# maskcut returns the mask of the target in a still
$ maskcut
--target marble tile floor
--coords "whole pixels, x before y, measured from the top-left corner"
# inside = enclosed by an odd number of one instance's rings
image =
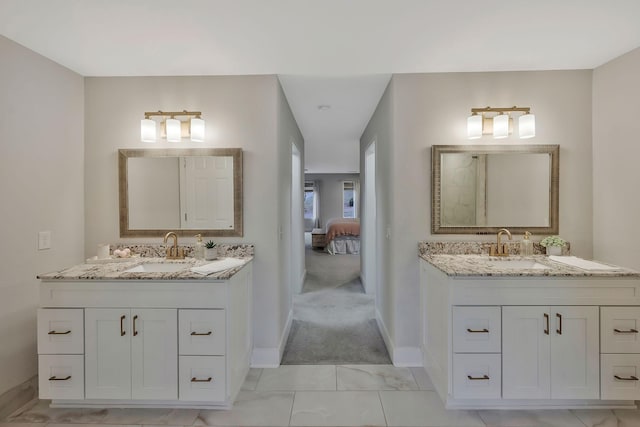
[[[429,377],[422,368],[400,368],[388,365],[286,365],[275,369],[251,369],[233,408],[229,410],[142,409],[53,409],[48,407],[49,401],[34,401],[12,414],[5,420],[0,420],[0,427],[110,427],[245,426],[366,426],[501,427],[640,427],[640,411],[622,410],[499,411],[495,410],[469,411],[448,411],[434,390]]]

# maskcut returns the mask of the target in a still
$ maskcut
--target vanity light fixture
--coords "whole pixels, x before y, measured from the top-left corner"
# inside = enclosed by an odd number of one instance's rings
[[[203,142],[205,135],[205,122],[201,117],[202,113],[198,111],[166,112],[160,111],[153,112],[144,112],[145,118],[141,120],[141,140],[144,142],[156,142],[157,138],[157,121],[152,119],[152,117],[159,117],[162,132],[162,136],[166,138],[168,142],[179,142],[184,138],[189,138],[194,142]],[[185,116],[192,118],[186,122],[175,118],[176,116]]]
[[[505,138],[512,133],[513,121],[510,113],[523,113],[519,116],[518,125],[518,129],[519,137],[523,139],[535,137],[535,116],[530,113],[530,107],[514,107],[496,108],[492,107],[478,108],[471,108],[471,114],[467,120],[467,135],[469,139],[477,139],[484,135],[492,134],[495,139],[500,139]]]

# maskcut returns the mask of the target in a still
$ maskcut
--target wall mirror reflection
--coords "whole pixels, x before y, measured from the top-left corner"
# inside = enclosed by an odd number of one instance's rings
[[[528,231],[538,234],[558,233],[559,183],[559,145],[433,145],[432,150],[432,234],[469,234],[494,233],[505,226],[514,232]]]
[[[242,150],[238,148],[199,148],[195,149],[119,149],[120,237],[162,237],[167,231],[174,231],[182,236],[192,236],[199,233],[208,236],[242,236]]]

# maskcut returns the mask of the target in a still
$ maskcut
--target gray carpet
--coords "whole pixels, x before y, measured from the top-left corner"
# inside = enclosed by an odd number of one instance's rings
[[[365,294],[359,277],[360,255],[331,255],[306,247],[306,262],[307,276],[301,294],[294,296],[294,309],[293,322],[283,356],[282,364],[391,364],[390,358],[375,320],[374,309],[374,297]]]

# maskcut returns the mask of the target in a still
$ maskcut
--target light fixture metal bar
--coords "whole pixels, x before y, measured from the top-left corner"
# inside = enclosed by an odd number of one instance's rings
[[[146,118],[148,118],[152,116],[167,116],[171,117],[178,116],[200,116],[203,114],[199,111],[188,111],[184,110],[180,112],[171,112],[167,111],[167,112],[158,110],[160,111],[150,112],[145,112],[144,114]]]
[[[474,114],[480,113],[495,112],[499,113],[510,112],[519,112],[530,113],[530,107],[517,107],[517,106],[501,108],[487,106],[483,108],[472,108],[471,111]]]

